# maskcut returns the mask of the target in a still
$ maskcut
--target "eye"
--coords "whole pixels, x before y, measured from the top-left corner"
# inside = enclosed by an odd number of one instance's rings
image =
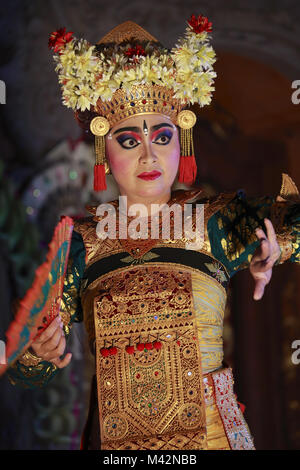
[[[140,143],[136,138],[131,135],[125,134],[117,137],[117,140],[122,147],[126,149],[132,149],[138,146]]]
[[[167,145],[170,141],[173,135],[171,131],[167,130],[162,131],[164,132],[159,133],[157,137],[155,138],[154,143],[158,144],[159,145]]]

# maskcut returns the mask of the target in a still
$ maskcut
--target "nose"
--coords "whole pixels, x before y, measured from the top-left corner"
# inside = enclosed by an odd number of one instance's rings
[[[157,161],[157,156],[155,151],[154,144],[149,140],[151,139],[145,139],[141,147],[140,163],[144,165],[150,164]]]

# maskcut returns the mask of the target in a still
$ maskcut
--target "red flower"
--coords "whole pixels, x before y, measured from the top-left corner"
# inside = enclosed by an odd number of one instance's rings
[[[145,344],[143,343],[138,343],[137,346],[137,350],[139,351],[143,351],[145,347]]]
[[[136,47],[130,48],[126,51],[125,52],[126,55],[131,58],[134,56],[144,56],[146,55],[145,51],[142,46],[138,45],[134,46]]]
[[[64,49],[66,43],[70,42],[72,40],[72,36],[73,32],[66,32],[66,28],[60,28],[60,29],[54,32],[52,32],[49,38],[48,45],[49,49],[53,49],[55,51],[53,52],[58,52]]]
[[[148,343],[145,344],[145,348],[148,350],[152,350],[153,348],[153,343],[148,342]]]
[[[212,22],[209,22],[207,17],[205,17],[201,15],[199,15],[197,19],[195,15],[192,15],[188,23],[192,28],[195,33],[201,33],[205,31],[207,32],[211,32],[212,30]]]
[[[127,346],[126,348],[126,352],[129,354],[133,354],[134,352],[134,346]]]
[[[117,353],[118,352],[116,347],[114,346],[115,347],[111,347],[107,350],[109,351],[109,355],[116,355]]]
[[[161,349],[162,345],[162,343],[158,341],[156,341],[153,343],[153,347],[158,350]]]
[[[110,354],[109,349],[105,348],[101,348],[100,351],[101,355],[105,357],[109,356]]]

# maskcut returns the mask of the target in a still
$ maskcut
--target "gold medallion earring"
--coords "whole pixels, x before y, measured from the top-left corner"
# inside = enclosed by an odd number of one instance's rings
[[[178,115],[177,119],[177,123],[180,128],[180,141],[181,153],[179,167],[179,173],[178,182],[185,183],[190,185],[194,183],[197,173],[197,167],[194,153],[193,134],[193,128],[196,122],[196,116],[193,111],[187,110],[182,110]]]
[[[100,116],[96,116],[90,123],[90,128],[91,132],[95,135],[95,149],[96,159],[94,167],[94,191],[102,191],[107,189],[106,183],[106,179],[105,175],[110,173],[109,165],[105,153],[105,137],[108,132],[110,128],[109,121],[104,117]]]

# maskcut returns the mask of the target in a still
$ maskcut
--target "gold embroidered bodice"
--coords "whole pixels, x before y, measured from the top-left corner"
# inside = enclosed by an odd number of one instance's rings
[[[133,241],[131,247],[126,246],[127,255],[121,240],[102,240],[97,237],[96,228],[99,219],[95,216],[83,222],[75,222],[74,230],[82,235],[86,252],[86,271],[92,271],[97,264],[103,274],[99,276],[88,274],[81,287],[81,301],[84,313],[83,317],[89,334],[90,344],[95,341],[94,323],[92,314],[94,301],[100,290],[108,294],[101,311],[108,311],[116,306],[111,315],[115,322],[127,311],[138,317],[152,313],[158,321],[166,314],[186,315],[190,308],[195,312],[195,319],[200,344],[203,374],[221,367],[223,358],[223,346],[222,339],[223,319],[226,300],[226,291],[225,286],[229,278],[226,269],[212,256],[207,233],[201,250],[194,252],[185,249],[185,239],[158,240],[153,247],[142,240]],[[195,195],[188,193],[176,198],[176,202],[183,204]],[[189,280],[188,287],[183,288],[178,280],[182,274],[177,273],[184,273]],[[205,218],[218,208],[217,204],[206,211]],[[114,267],[108,264],[110,257]],[[106,268],[101,268],[102,263],[106,264]],[[103,285],[103,275],[107,281]],[[197,255],[198,262],[194,263]],[[232,193],[227,200],[233,197]],[[150,294],[148,291],[151,284]]]

